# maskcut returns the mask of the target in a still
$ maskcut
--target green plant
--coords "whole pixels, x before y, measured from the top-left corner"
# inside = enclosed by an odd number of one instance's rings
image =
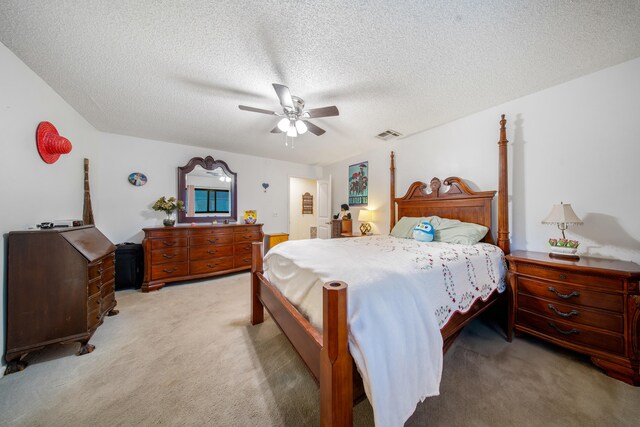
[[[156,211],[162,211],[169,215],[175,210],[184,211],[185,207],[184,201],[178,200],[174,197],[167,198],[164,196],[162,196],[153,204],[152,209]]]

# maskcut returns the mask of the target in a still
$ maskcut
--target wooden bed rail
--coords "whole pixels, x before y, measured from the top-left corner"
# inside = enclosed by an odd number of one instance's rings
[[[322,335],[303,317],[263,275],[263,255],[261,242],[253,242],[252,247],[252,284],[251,323],[255,325],[264,322],[264,307],[268,307],[270,314],[296,350],[320,385],[321,406],[320,404],[321,422],[322,427],[341,427],[352,426],[354,397],[353,388],[353,362],[348,346],[347,284],[343,282],[330,282],[323,285],[323,331]]]

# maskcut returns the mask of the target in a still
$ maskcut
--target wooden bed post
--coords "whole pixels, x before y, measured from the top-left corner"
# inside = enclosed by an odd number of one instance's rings
[[[497,244],[503,251],[505,255],[510,253],[509,226],[508,197],[508,178],[507,153],[506,122],[505,115],[503,114],[500,121],[500,139],[498,143],[499,147],[499,174],[498,197],[498,235]]]
[[[396,221],[395,196],[395,155],[393,151],[391,151],[390,158],[390,226],[389,233],[395,225]]]
[[[320,354],[320,415],[322,427],[343,427],[352,426],[353,420],[353,378],[352,367],[353,363],[348,346],[347,305],[347,285],[343,282],[330,282],[323,285],[323,344]]]
[[[252,286],[251,293],[252,291],[251,306],[251,320],[252,326],[264,322],[264,308],[262,303],[259,298],[260,288],[260,282],[256,273],[263,273],[263,259],[262,252],[263,242],[252,242],[252,265],[251,270]]]

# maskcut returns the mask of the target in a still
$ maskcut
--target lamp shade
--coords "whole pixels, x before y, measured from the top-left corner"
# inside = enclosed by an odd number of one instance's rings
[[[358,217],[358,221],[361,222],[371,222],[373,219],[373,215],[372,211],[365,209],[361,209],[359,212]]]
[[[544,224],[583,224],[583,222],[575,213],[572,208],[570,204],[564,204],[562,203],[558,205],[554,205],[551,211],[548,215],[542,222]]]

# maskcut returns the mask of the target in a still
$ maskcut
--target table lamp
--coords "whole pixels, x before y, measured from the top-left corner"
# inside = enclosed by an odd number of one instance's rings
[[[367,209],[360,209],[358,216],[358,221],[361,222],[360,229],[362,236],[370,233],[372,228],[369,222],[373,222],[373,212]]]
[[[577,240],[567,240],[565,234],[569,224],[583,224],[583,222],[575,213],[569,204],[562,203],[558,205],[554,205],[551,211],[548,215],[542,222],[544,224],[555,224],[561,231],[562,235],[562,239],[549,239],[549,243],[552,247],[552,251],[549,255],[553,257],[569,258],[576,260],[580,258],[576,254],[579,243]]]

